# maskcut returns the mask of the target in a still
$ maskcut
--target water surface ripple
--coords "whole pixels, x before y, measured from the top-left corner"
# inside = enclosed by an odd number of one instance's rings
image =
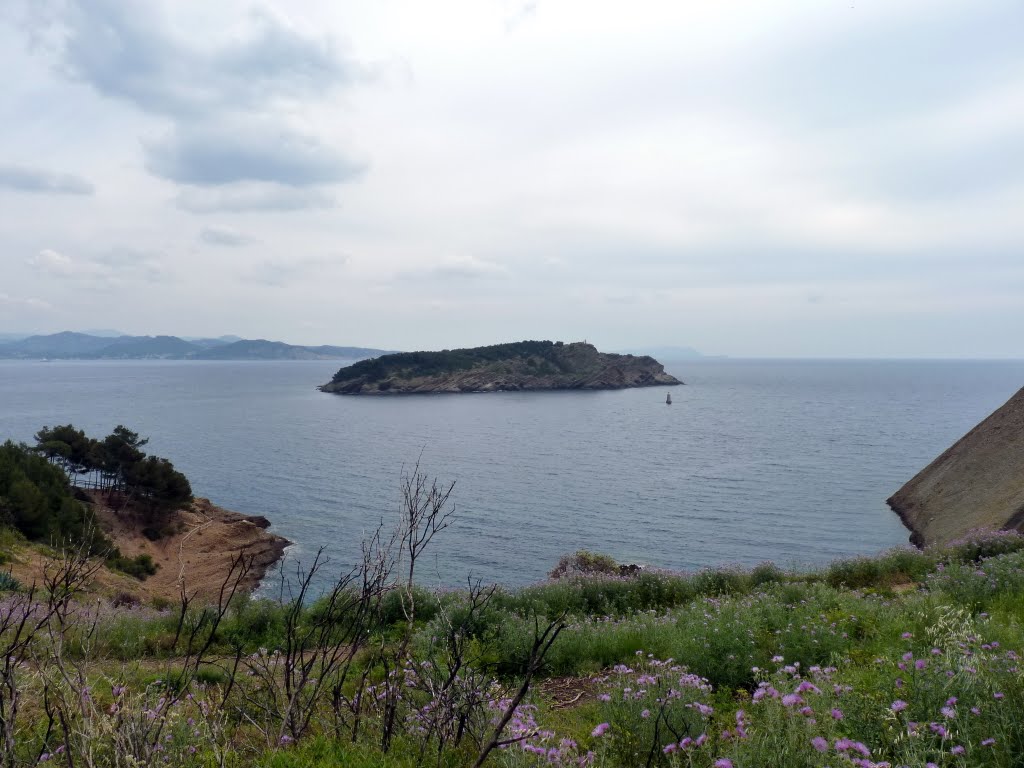
[[[422,576],[427,584],[461,584],[469,574],[515,586],[541,579],[563,553],[583,548],[607,552],[622,561],[685,569],[728,563],[749,565],[769,559],[784,564],[820,563],[842,555],[874,552],[906,541],[907,533],[884,503],[885,497],[1024,384],[1022,361],[774,361],[704,360],[666,363],[667,369],[688,383],[673,389],[673,406],[664,405],[665,389],[358,398],[320,394],[315,388],[339,367],[334,362],[0,362],[0,437],[29,441],[39,426],[70,422],[99,437],[121,422],[151,438],[150,452],[168,457],[191,478],[195,492],[231,509],[268,516],[277,531],[297,543],[292,553],[304,558],[323,544],[338,565],[353,561],[361,537],[397,509],[399,474],[422,454],[422,465],[433,475],[456,482],[457,523],[442,536]]]

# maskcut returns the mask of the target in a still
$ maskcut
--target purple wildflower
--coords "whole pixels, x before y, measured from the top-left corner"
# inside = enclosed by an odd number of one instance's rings
[[[592,736],[597,737],[603,736],[607,732],[610,727],[610,725],[607,721],[596,726],[592,732]]]
[[[822,737],[819,736],[812,739],[811,742],[812,746],[819,752],[826,752],[829,747],[828,742]]]
[[[907,708],[908,706],[907,702],[897,699],[890,704],[890,709],[895,712],[901,711]]]

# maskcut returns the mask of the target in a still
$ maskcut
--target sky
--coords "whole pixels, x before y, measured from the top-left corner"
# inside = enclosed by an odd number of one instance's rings
[[[587,340],[606,350],[678,346],[729,356],[840,357],[1024,357],[1024,4],[1017,0],[719,0],[605,2],[601,0],[270,0],[5,0],[0,7],[0,126],[0,332],[35,332],[111,328],[132,334],[217,335],[400,349],[452,348],[524,339]]]

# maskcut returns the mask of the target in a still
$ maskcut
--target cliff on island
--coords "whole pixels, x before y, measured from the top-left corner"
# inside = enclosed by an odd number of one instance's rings
[[[321,391],[342,394],[383,395],[393,394],[563,390],[596,390],[679,385],[684,383],[664,372],[664,366],[651,357],[601,353],[593,345],[583,342],[523,341],[512,343],[465,349],[390,354],[342,368],[334,376],[332,381],[320,387]]]
[[[888,499],[888,503],[912,532],[911,541],[918,545],[945,545],[976,529],[1009,530],[1024,531],[1024,388],[933,461]]]

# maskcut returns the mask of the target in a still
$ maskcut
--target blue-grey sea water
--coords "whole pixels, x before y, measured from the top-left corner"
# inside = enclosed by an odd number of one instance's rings
[[[224,507],[269,517],[275,530],[296,543],[289,553],[306,561],[322,545],[338,568],[354,561],[361,539],[381,521],[395,521],[400,473],[420,458],[423,469],[444,481],[454,481],[455,524],[440,535],[419,576],[428,585],[458,585],[469,575],[514,586],[542,580],[562,554],[584,548],[608,553],[621,561],[677,569],[772,560],[784,565],[808,565],[906,543],[908,534],[884,501],[893,491],[1024,384],[1024,361],[785,361],[704,359],[663,363],[687,385],[672,388],[673,406],[665,405],[666,388],[594,392],[509,393],[359,398],[317,392],[339,366],[337,362],[0,361],[0,438],[30,441],[38,427],[70,422],[100,438],[120,422],[150,437],[149,452],[169,458],[190,477],[195,492]]]

